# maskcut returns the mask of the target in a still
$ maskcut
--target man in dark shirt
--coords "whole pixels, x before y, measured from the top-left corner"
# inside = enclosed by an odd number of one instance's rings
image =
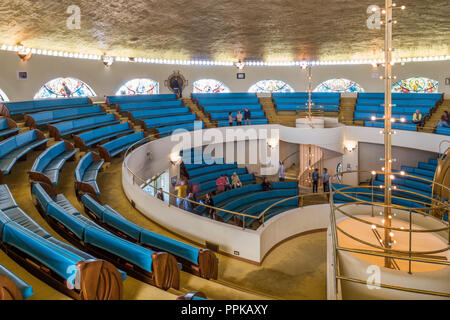
[[[317,193],[318,191],[319,172],[320,171],[316,168],[313,173],[312,175],[313,189],[313,193]]]
[[[245,108],[244,115],[244,121],[245,125],[249,125],[251,124],[250,121],[251,113],[248,108]]]

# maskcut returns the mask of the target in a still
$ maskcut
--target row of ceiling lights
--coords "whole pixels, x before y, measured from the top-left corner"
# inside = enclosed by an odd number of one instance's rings
[[[237,66],[240,70],[245,66],[296,66],[305,67],[309,65],[313,66],[330,65],[343,65],[370,64],[374,66],[381,63],[384,63],[384,59],[343,60],[339,61],[309,61],[274,62],[254,61],[238,62],[202,60],[183,60],[165,59],[143,58],[117,57],[104,56],[88,54],[67,52],[52,50],[26,48],[22,46],[2,45],[0,50],[7,51],[16,52],[20,55],[26,56],[35,54],[60,57],[71,58],[95,60],[101,60],[107,65],[111,65],[114,61],[159,64],[182,65],[217,66]],[[400,58],[394,59],[394,62],[401,63],[412,62],[437,61],[450,60],[450,55],[418,57],[408,58]]]

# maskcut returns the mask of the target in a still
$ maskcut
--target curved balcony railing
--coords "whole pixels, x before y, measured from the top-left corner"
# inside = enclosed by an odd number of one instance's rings
[[[450,227],[443,219],[443,215],[449,213],[450,209],[449,204],[429,196],[409,190],[406,190],[399,186],[392,190],[392,204],[388,205],[384,203],[384,187],[382,187],[383,193],[379,193],[381,187],[367,186],[342,186],[337,179],[339,175],[366,173],[368,171],[349,171],[335,175],[330,179],[331,235],[333,243],[333,261],[336,296],[339,296],[339,290],[342,281],[357,283],[367,285],[366,280],[347,277],[340,274],[339,263],[337,258],[339,251],[390,259],[399,270],[396,260],[408,261],[408,273],[413,274],[412,262],[439,265],[450,267],[450,262],[446,259],[442,259],[433,255],[450,251]],[[374,230],[383,230],[387,232],[395,231],[409,234],[408,250],[402,250],[384,246],[381,241],[373,243],[364,240],[357,234],[339,227],[336,221],[338,214],[359,223],[368,225]],[[409,215],[409,227],[400,227],[386,226],[355,215],[346,210],[355,204],[369,206],[373,209],[367,215],[374,217],[375,210],[382,211],[386,208],[390,208],[394,214],[401,212]],[[441,236],[447,236],[447,245],[431,250],[414,250],[412,244],[412,235],[417,233],[437,234]],[[395,286],[381,283],[379,287],[395,290],[450,298],[450,292],[440,292]],[[436,220],[436,225],[442,226],[434,229],[426,228],[413,228],[413,219],[414,215],[427,216]],[[371,249],[363,249],[347,247],[340,245],[338,235],[339,233],[349,238],[357,243]],[[448,189],[448,187],[424,178],[404,173],[393,172],[394,177],[411,178],[426,183]],[[396,204],[396,200],[409,201],[411,206]],[[372,171],[371,175],[384,174],[383,170],[379,172]],[[398,192],[402,192],[402,196],[398,196]],[[335,204],[336,199],[340,202]]]

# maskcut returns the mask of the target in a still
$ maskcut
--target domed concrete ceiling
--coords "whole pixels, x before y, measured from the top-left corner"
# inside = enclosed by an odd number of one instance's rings
[[[383,29],[369,30],[366,24],[368,17],[367,8],[371,5],[384,5],[384,0],[227,0],[100,0],[38,0],[1,0],[0,5],[0,42],[9,45],[20,43],[26,47],[64,51],[118,56],[175,59],[195,59],[232,60],[241,59],[275,61],[308,60],[338,60],[382,58],[379,48],[383,45]],[[450,0],[409,0],[403,2],[408,6],[405,11],[397,10],[393,13],[398,21],[394,29],[394,41],[398,57],[448,55],[450,50]],[[74,4],[80,9],[80,29],[75,28],[77,8],[73,9]]]

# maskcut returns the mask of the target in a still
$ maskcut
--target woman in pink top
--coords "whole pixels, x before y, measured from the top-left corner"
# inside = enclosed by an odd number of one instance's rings
[[[216,181],[217,191],[222,192],[225,190],[225,180],[224,182],[223,176],[219,176]]]

